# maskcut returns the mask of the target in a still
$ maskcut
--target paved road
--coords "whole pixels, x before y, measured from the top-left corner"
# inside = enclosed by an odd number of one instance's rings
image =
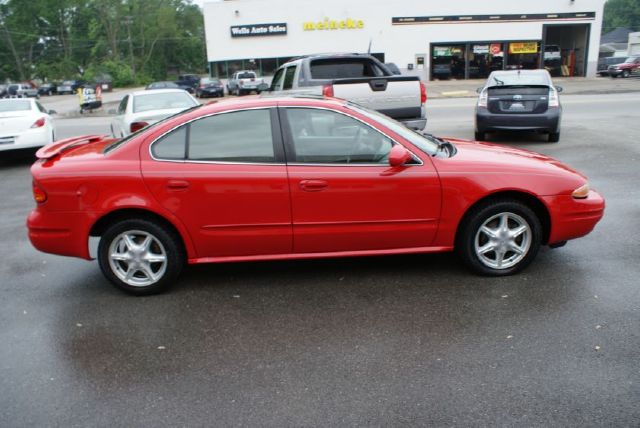
[[[0,160],[0,234],[0,247],[0,426],[225,426],[376,425],[637,426],[640,415],[640,247],[640,144],[640,114],[637,93],[612,95],[563,97],[565,116],[560,144],[550,144],[535,136],[499,136],[496,142],[548,153],[583,171],[607,198],[607,215],[592,234],[557,250],[543,250],[534,263],[520,275],[497,279],[477,277],[467,272],[452,254],[198,266],[189,269],[171,294],[136,299],[116,291],[102,278],[96,263],[37,253],[27,242],[23,220],[32,206],[28,172],[29,156]],[[471,138],[473,100],[431,100],[429,130],[437,134]],[[61,120],[59,136],[107,131],[108,122],[101,118]]]

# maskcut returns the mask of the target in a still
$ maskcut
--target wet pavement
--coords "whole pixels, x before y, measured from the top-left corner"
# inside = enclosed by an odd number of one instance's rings
[[[451,254],[195,266],[188,269],[171,293],[136,299],[114,289],[102,276],[96,263],[38,253],[27,241],[24,220],[33,205],[28,170],[32,154],[0,156],[0,258],[0,426],[344,426],[348,425],[545,426],[635,426],[640,418],[640,190],[640,144],[640,114],[637,94],[565,96],[562,139],[554,145],[535,135],[499,135],[493,141],[549,154],[584,172],[607,200],[607,214],[592,234],[554,250],[544,248],[530,267],[519,275],[499,279],[474,276]],[[471,138],[473,99],[430,100],[428,130],[436,134]],[[109,125],[107,117],[60,120],[59,136],[99,132]]]

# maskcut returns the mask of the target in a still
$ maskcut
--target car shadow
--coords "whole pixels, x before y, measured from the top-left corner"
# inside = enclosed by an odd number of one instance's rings
[[[20,166],[29,166],[35,162],[36,160],[35,154],[38,148],[31,148],[27,149],[24,149],[7,151],[3,153],[0,158],[0,168],[5,166],[9,167]]]

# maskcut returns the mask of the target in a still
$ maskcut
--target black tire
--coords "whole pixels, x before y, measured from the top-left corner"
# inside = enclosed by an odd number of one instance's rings
[[[474,207],[466,214],[461,223],[456,240],[456,252],[470,269],[482,275],[493,276],[507,276],[520,271],[530,264],[537,254],[542,238],[542,229],[540,221],[536,215],[527,205],[515,200],[504,199],[484,202]],[[493,244],[490,240],[486,239],[488,235],[480,231],[481,227],[495,224],[499,227],[503,215],[508,216],[507,227],[511,230],[510,225],[526,224],[529,229],[511,240],[523,251],[521,255],[505,248],[506,236],[496,238],[496,247],[503,250],[502,256],[507,261],[506,266],[498,267],[489,264],[498,264],[499,251],[485,251],[483,260],[476,252],[476,240],[479,246]],[[503,240],[501,245],[499,239]]]
[[[626,69],[624,71],[623,69],[621,76],[624,78],[628,78],[630,75],[630,71]]]
[[[555,143],[559,141],[560,137],[560,132],[550,132],[548,135],[548,141],[551,142]]]
[[[619,76],[616,74],[611,74],[610,77],[612,78],[616,78]]]
[[[486,136],[484,132],[477,132],[477,130],[474,134],[474,139],[477,141],[485,141]]]
[[[149,295],[163,292],[170,288],[178,277],[184,267],[186,258],[181,239],[173,230],[169,230],[158,223],[144,219],[132,219],[130,220],[123,220],[113,224],[103,233],[98,246],[98,261],[103,274],[118,288],[128,293],[136,295]],[[125,250],[122,246],[124,243],[123,234],[132,237],[133,244],[140,244],[146,236],[151,237],[149,247],[144,254],[135,251],[143,251],[137,247],[132,253],[143,260],[136,266],[129,283],[120,278],[132,269],[131,263],[123,260],[111,260],[112,251]],[[145,256],[164,256],[166,260],[159,262],[146,262],[147,271],[159,276],[155,279],[145,273],[144,262]],[[127,256],[133,251],[125,244]]]

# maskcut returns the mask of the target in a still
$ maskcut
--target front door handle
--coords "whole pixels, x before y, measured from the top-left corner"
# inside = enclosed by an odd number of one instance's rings
[[[299,184],[300,188],[305,191],[312,192],[322,191],[328,187],[328,183],[323,180],[302,180]]]
[[[167,186],[168,190],[173,191],[177,191],[186,190],[189,186],[190,185],[188,181],[184,180],[170,180],[167,182]]]

